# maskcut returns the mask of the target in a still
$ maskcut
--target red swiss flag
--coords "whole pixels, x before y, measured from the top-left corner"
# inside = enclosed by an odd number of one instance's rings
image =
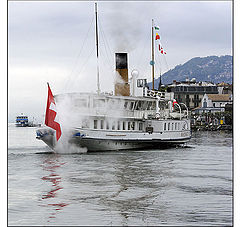
[[[57,122],[55,120],[57,114],[56,110],[56,106],[54,98],[51,90],[49,84],[48,85],[48,95],[46,111],[45,120],[45,125],[46,125],[55,130],[56,130],[56,137],[57,141],[58,141],[62,134],[60,124]]]

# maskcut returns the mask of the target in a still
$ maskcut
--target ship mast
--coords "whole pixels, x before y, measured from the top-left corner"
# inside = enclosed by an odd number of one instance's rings
[[[152,58],[151,62],[152,68],[152,90],[154,90],[154,21],[152,18]]]
[[[99,72],[99,60],[98,56],[99,57],[98,42],[98,25],[97,21],[98,23],[97,18],[97,3],[95,3],[95,17],[96,21],[95,19],[96,23],[96,46],[97,62],[97,93],[100,94],[100,87]]]

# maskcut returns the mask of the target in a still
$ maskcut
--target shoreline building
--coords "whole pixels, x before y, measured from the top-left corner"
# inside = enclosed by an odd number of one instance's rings
[[[202,105],[198,107],[193,110],[194,113],[196,114],[209,113],[224,112],[226,107],[227,106],[232,105],[233,100],[232,99],[232,95],[230,94],[205,94],[203,97],[201,104]]]
[[[217,84],[218,89],[218,93],[221,94],[232,94],[233,87],[232,84],[229,84],[227,83],[222,82]]]
[[[177,102],[181,102],[185,103],[190,110],[191,110],[199,106],[205,94],[218,94],[218,89],[217,85],[211,82],[204,82],[206,81],[200,82],[196,82],[196,78],[194,78],[190,80],[186,78],[186,81],[177,82],[176,80],[173,80],[173,83],[168,85],[168,92],[173,92],[174,94],[174,98],[175,98]]]
[[[231,121],[232,115],[232,106],[233,102],[232,98],[232,94],[205,94],[203,98],[200,106],[192,110],[192,121],[191,119],[192,124],[196,125],[198,120],[198,122],[204,122],[208,124],[211,123],[212,125],[227,124],[232,124],[232,119]],[[230,115],[229,114],[228,116],[226,111],[228,111]]]

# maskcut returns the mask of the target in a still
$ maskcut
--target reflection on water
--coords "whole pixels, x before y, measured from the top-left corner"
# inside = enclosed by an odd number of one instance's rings
[[[44,176],[41,178],[43,181],[50,182],[52,183],[51,188],[51,190],[47,192],[48,193],[42,195],[42,200],[50,199],[52,200],[48,201],[47,205],[40,205],[43,206],[51,206],[54,212],[51,212],[49,218],[55,218],[57,211],[59,211],[63,209],[63,207],[67,206],[69,204],[62,202],[54,203],[50,203],[53,199],[57,197],[57,195],[58,191],[63,189],[63,187],[61,185],[61,179],[62,179],[58,173],[57,175],[57,170],[62,167],[65,163],[60,162],[59,159],[60,155],[56,154],[48,155],[41,165],[44,171],[46,171],[50,174],[46,176]]]
[[[115,172],[114,171],[115,180],[114,184],[119,186],[118,190],[107,197],[102,198],[99,202],[108,207],[109,210],[118,210],[123,218],[121,225],[128,225],[128,216],[134,216],[143,220],[144,224],[146,218],[152,210],[150,207],[153,207],[155,202],[161,195],[166,189],[166,185],[164,179],[169,173],[171,169],[171,160],[165,160],[162,166],[157,165],[154,161],[154,157],[159,154],[153,154],[151,158],[143,157],[147,154],[135,152],[127,157],[123,155],[119,156],[114,164]],[[158,208],[159,210],[167,208],[164,205]],[[164,170],[165,163],[168,165],[168,169]]]
[[[227,226],[232,225],[232,135],[227,133],[211,132],[198,132],[194,133],[188,148],[175,148],[160,150],[123,151],[65,155],[61,154],[49,154],[49,150],[45,145],[41,145],[28,143],[29,146],[23,146],[23,137],[28,134],[24,132],[33,128],[23,129],[13,128],[9,133],[10,141],[8,159],[8,175],[9,179],[8,198],[9,225],[53,225],[57,226],[88,225],[137,225],[204,226]],[[30,141],[27,137],[24,141]]]

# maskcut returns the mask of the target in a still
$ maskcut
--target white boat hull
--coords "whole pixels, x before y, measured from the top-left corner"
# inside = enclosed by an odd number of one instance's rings
[[[144,132],[124,132],[114,131],[110,132],[108,131],[84,130],[79,130],[75,129],[68,141],[69,143],[74,144],[80,147],[86,147],[90,151],[101,151],[122,150],[131,149],[152,148],[156,148],[160,149],[177,145],[178,144],[182,144],[188,142],[191,137],[191,133],[189,129],[183,132],[150,133]],[[53,149],[56,145],[55,136],[51,129],[40,129],[37,131],[38,137],[36,138],[43,140],[47,145]]]
[[[117,140],[105,140],[85,139],[81,139],[80,141],[76,141],[75,145],[76,144],[80,145],[82,147],[87,147],[89,152],[90,151],[100,151],[121,150],[135,149],[148,148],[157,148],[161,149],[179,144],[182,144],[188,141],[189,139],[180,140],[176,141],[160,141],[162,140],[154,141],[155,140],[149,141],[138,140],[134,141],[121,141],[121,142]]]

